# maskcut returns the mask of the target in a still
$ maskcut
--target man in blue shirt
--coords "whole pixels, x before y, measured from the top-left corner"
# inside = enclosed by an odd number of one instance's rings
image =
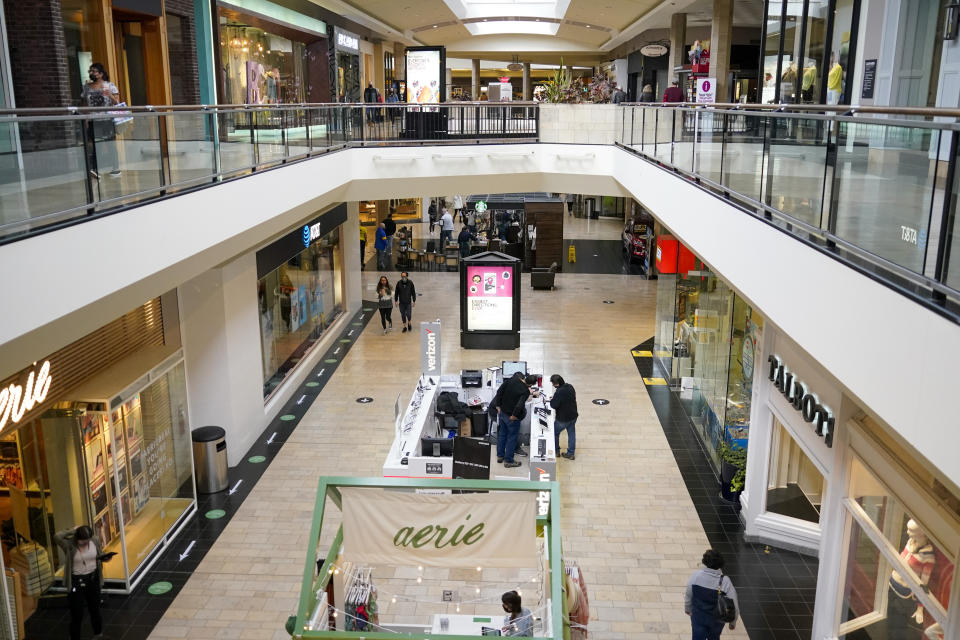
[[[384,225],[381,221],[378,225],[376,232],[375,248],[377,255],[377,266],[378,270],[384,270],[387,268],[386,263],[386,252],[388,244]]]

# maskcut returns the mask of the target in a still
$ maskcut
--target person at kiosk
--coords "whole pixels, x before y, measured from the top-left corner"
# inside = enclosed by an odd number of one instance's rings
[[[503,608],[506,613],[501,631],[503,636],[514,637],[533,637],[533,616],[529,609],[522,608],[521,596],[515,591],[507,591],[502,596],[502,602]]]
[[[521,464],[514,460],[522,421],[526,414],[525,404],[531,393],[530,388],[537,384],[537,377],[529,374],[525,379],[522,373],[518,371],[511,377],[503,382],[497,391],[492,404],[496,407],[498,414],[497,449],[497,461],[507,467],[517,467]]]

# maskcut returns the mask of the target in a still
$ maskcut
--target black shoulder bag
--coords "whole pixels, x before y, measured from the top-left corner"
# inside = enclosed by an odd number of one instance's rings
[[[718,583],[717,596],[716,615],[717,619],[725,623],[731,623],[736,621],[737,615],[736,606],[732,598],[728,597],[722,588],[722,583],[723,575],[722,572]]]

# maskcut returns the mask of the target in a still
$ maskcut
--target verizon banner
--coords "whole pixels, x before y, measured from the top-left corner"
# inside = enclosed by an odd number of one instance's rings
[[[441,374],[441,353],[440,349],[441,345],[441,324],[438,320],[434,322],[421,322],[421,337],[422,371],[423,375],[436,377],[438,381]]]
[[[528,492],[485,494],[439,495],[410,494],[358,488],[343,488],[344,559],[358,564],[470,568],[479,567],[513,567],[528,568],[536,565],[536,496]]]

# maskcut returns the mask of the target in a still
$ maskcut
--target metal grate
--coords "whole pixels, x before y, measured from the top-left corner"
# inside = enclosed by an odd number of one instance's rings
[[[64,400],[68,392],[90,377],[144,347],[164,345],[161,302],[159,297],[154,299],[46,357],[51,363],[51,386],[45,401],[31,409],[16,425],[8,424],[6,433],[40,415],[56,402]],[[32,366],[3,381],[0,388],[13,384],[25,385],[27,374],[35,368]]]

